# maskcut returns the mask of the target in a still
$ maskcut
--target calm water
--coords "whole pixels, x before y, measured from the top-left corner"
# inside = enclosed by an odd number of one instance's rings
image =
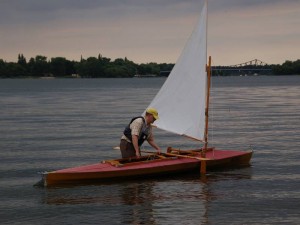
[[[225,149],[249,150],[251,145],[254,151],[251,167],[240,169],[209,172],[205,180],[200,180],[198,175],[176,176],[110,184],[56,188],[38,188],[33,186],[40,178],[37,172],[93,163],[106,159],[119,158],[120,152],[112,148],[118,145],[122,130],[132,117],[140,114],[145,108],[163,83],[165,79],[66,79],[44,80],[0,80],[0,224],[119,224],[299,224],[300,214],[300,76],[288,77],[245,77],[213,78],[212,105],[210,138],[212,145]],[[155,129],[156,142],[164,149],[169,146],[184,148],[197,146],[197,143]],[[150,146],[145,146],[146,150],[151,150]]]

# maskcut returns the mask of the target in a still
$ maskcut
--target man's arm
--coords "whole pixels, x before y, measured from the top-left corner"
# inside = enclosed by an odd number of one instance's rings
[[[140,138],[136,135],[132,135],[132,143],[134,147],[136,153],[136,157],[139,158],[141,156],[140,151],[138,144],[138,138]]]
[[[151,138],[147,140],[150,145],[157,150],[158,153],[161,153],[161,149],[160,148],[155,142],[153,138]]]

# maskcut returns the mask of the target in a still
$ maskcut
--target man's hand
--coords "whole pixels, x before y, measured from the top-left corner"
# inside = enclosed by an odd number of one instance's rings
[[[159,154],[161,154],[161,149],[159,147],[157,150],[158,155]]]
[[[136,151],[136,158],[140,158],[141,157],[141,153],[138,151]]]

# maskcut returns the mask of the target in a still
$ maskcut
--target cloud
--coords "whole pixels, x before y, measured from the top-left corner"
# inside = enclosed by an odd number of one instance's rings
[[[243,0],[243,4],[237,1],[235,7],[225,10],[217,10],[210,16],[209,39],[209,48],[212,53],[216,55],[216,61],[225,64],[233,64],[250,60],[256,58],[258,58],[269,63],[281,63],[287,59],[291,60],[295,60],[299,58],[298,54],[300,42],[300,33],[299,29],[294,29],[298,26],[300,19],[299,8],[300,4],[296,1],[289,1],[285,2],[277,1],[263,1],[259,5],[258,1],[250,3]],[[235,1],[229,1],[232,3]]]
[[[9,11],[10,13],[2,27],[6,27],[6,35],[2,36],[3,41],[10,44],[12,52],[16,55],[18,51],[24,52],[26,48],[30,49],[29,54],[42,54],[49,55],[49,49],[55,54],[64,55],[68,57],[72,55],[79,58],[81,54],[88,56],[102,52],[106,52],[111,57],[118,57],[117,54],[121,57],[132,54],[135,60],[139,61],[138,56],[146,53],[154,52],[142,60],[151,61],[158,60],[152,55],[156,52],[155,48],[165,49],[169,53],[173,53],[172,48],[182,46],[182,42],[179,46],[176,40],[181,39],[183,42],[187,36],[181,34],[184,30],[179,25],[187,23],[193,24],[189,20],[194,19],[190,15],[186,15],[186,11],[190,11],[193,7],[188,1],[184,2],[180,1],[159,1],[138,1],[134,0],[120,1],[86,1],[76,1],[72,4],[73,1],[51,1],[43,2],[39,1],[27,0],[26,3],[20,5],[16,4],[17,1],[12,1],[4,7],[1,7],[2,11]],[[175,57],[168,59],[173,63],[176,59]]]
[[[101,54],[108,57],[114,58],[126,56],[136,62],[175,62],[191,32],[198,18],[201,1],[197,0],[70,0],[53,0],[49,1],[37,0],[0,0],[1,53],[0,58],[15,61],[18,53],[22,53],[28,58],[40,54],[50,57],[63,56],[72,59],[79,60],[81,54],[85,57]],[[286,59],[297,59],[297,46],[300,46],[299,30],[300,12],[300,2],[296,0],[225,0],[209,0],[208,47],[210,54],[214,56],[218,64],[230,64],[239,63],[256,57],[271,63],[281,63]]]

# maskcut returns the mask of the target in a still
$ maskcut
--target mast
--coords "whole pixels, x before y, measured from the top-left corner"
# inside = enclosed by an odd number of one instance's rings
[[[208,145],[208,124],[209,114],[208,116],[209,110],[209,103],[210,89],[211,71],[211,56],[209,56],[209,61],[207,66],[206,64],[207,78],[207,92],[206,99],[205,118],[205,129],[204,138],[205,144],[203,149],[202,150],[201,155],[204,159],[206,157],[206,153]],[[205,160],[201,160],[200,172],[201,176],[205,176],[206,172],[206,162]]]
[[[209,108],[210,89],[211,77],[211,56],[209,56],[209,60],[208,64],[206,68],[207,74],[207,89],[206,100],[205,117],[205,137],[204,135],[205,144],[203,154],[204,152],[203,156],[205,157],[205,155],[208,145],[208,132]]]

